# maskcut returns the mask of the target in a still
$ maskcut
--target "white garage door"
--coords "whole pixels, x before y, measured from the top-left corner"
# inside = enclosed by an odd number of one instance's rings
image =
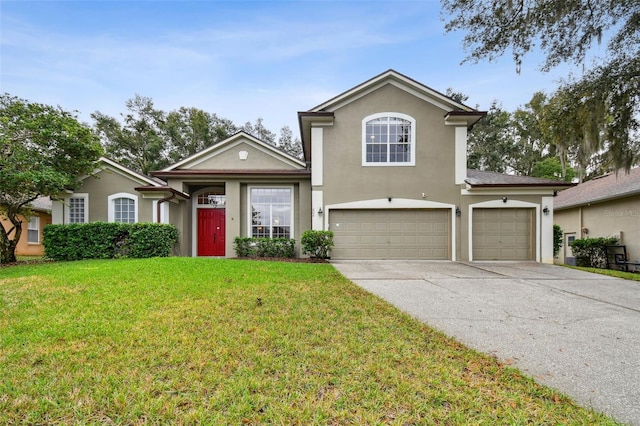
[[[335,245],[331,252],[331,258],[336,259],[421,259],[444,260],[451,258],[450,239],[450,211],[446,209],[420,210],[411,209],[409,210],[331,210],[329,220],[330,228],[334,233],[334,239]]]
[[[534,209],[515,208],[509,209],[493,208],[495,209],[473,209],[473,260],[534,260],[535,245],[533,241],[533,225]]]

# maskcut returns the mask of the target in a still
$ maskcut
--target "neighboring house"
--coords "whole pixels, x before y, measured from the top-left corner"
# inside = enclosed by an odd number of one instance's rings
[[[51,210],[51,200],[47,197],[40,197],[30,203],[31,216],[28,219],[23,216],[19,216],[22,223],[22,230],[21,237],[16,247],[15,254],[18,256],[41,256],[44,254],[43,239],[43,230],[46,225],[52,223]],[[9,220],[0,216],[0,221],[5,230],[9,230],[13,226]]]
[[[625,171],[613,172],[588,181],[558,193],[555,202],[554,222],[563,229],[563,248],[556,261],[562,263],[571,264],[575,263],[569,244],[573,239],[618,236],[621,244],[626,245],[629,258],[634,261],[640,261],[640,168],[635,168],[626,173]]]
[[[389,70],[307,111],[298,113],[304,157],[301,161],[243,132],[153,174],[155,180],[127,170],[106,159],[101,162],[111,174],[99,173],[99,180],[87,176],[83,188],[68,196],[67,210],[54,208],[54,223],[79,216],[86,221],[118,219],[123,208],[118,200],[126,200],[126,211],[135,211],[137,221],[157,221],[156,206],[168,209],[159,220],[176,225],[181,235],[181,254],[188,256],[217,256],[234,257],[233,240],[239,236],[300,238],[305,229],[332,230],[335,234],[335,246],[330,255],[335,259],[529,260],[552,263],[553,194],[570,185],[563,182],[466,170],[467,132],[485,113],[466,106],[395,71]]]

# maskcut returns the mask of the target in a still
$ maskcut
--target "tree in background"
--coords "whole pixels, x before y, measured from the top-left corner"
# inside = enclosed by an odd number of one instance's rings
[[[164,129],[166,118],[164,112],[155,109],[151,98],[136,95],[127,101],[126,106],[129,112],[123,116],[123,123],[114,118],[98,112],[90,114],[95,123],[94,127],[108,156],[123,165],[137,171],[147,174],[151,171],[160,169],[170,164],[167,155],[168,144],[164,134]]]
[[[262,117],[255,120],[255,125],[250,122],[246,122],[242,129],[243,130],[248,133],[264,142],[276,147],[276,134],[267,129],[264,125]]]
[[[303,155],[302,144],[298,138],[293,139],[293,134],[290,128],[286,125],[281,128],[280,133],[278,141],[278,148],[292,156],[301,160]]]
[[[79,177],[92,173],[96,161],[103,152],[97,138],[91,130],[78,122],[75,116],[59,108],[30,102],[5,94],[0,97],[0,213],[8,219],[11,224],[9,230],[0,225],[0,263],[16,262],[15,248],[21,236],[22,226],[21,216],[28,217],[30,213],[28,205],[40,196],[54,196],[66,190],[73,190],[80,185]]]
[[[163,129],[164,133],[167,137],[168,155],[170,162],[177,162],[207,148],[225,139],[235,133],[238,130],[231,120],[225,119],[196,108],[190,108],[182,107],[167,114]]]
[[[502,109],[503,108],[494,100],[486,116],[475,124],[468,137],[468,167],[474,169],[503,173],[514,170],[509,170],[509,164],[513,162],[514,148],[514,136],[510,124],[510,114]]]
[[[509,50],[519,73],[524,56],[538,47],[547,55],[541,70],[547,71],[563,62],[582,64],[594,42],[600,43],[605,36],[611,36],[604,59],[581,78],[567,80],[554,96],[555,110],[559,115],[559,129],[578,132],[575,136],[564,134],[571,140],[557,142],[560,160],[571,149],[582,166],[586,166],[586,159],[598,154],[606,167],[627,169],[639,163],[638,135],[640,106],[640,2],[625,0],[598,1],[578,0],[441,0],[447,31],[463,30],[466,34],[462,44],[471,52],[465,60],[477,62],[484,59],[495,60]]]
[[[563,168],[557,157],[548,157],[535,163],[531,172],[530,176],[556,180],[561,180],[571,182],[575,176],[575,171],[571,168],[567,168],[563,170]]]
[[[196,108],[181,107],[168,113],[155,108],[151,98],[136,95],[126,102],[128,112],[121,115],[122,121],[97,111],[91,115],[94,121],[94,128],[108,156],[123,165],[144,174],[159,170],[205,149],[242,130],[273,146],[277,147],[297,158],[302,158],[302,148],[299,139],[293,139],[292,130],[287,125],[282,128],[277,143],[275,134],[265,127],[262,118],[256,119],[255,123],[248,122],[242,127],[238,127],[230,120]]]
[[[532,175],[535,165],[547,157],[555,155],[555,151],[550,146],[549,142],[542,131],[543,116],[546,97],[543,92],[538,92],[533,95],[531,100],[522,107],[518,108],[511,116],[511,125],[513,128],[515,136],[514,157],[512,167],[521,175],[528,176]]]

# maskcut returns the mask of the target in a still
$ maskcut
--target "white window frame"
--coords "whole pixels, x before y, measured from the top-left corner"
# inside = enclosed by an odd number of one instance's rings
[[[138,196],[133,194],[125,193],[117,193],[108,196],[108,222],[115,222],[115,200],[121,198],[126,198],[134,201],[134,206],[135,212],[134,219],[134,223],[138,223],[139,209]]]
[[[253,189],[289,189],[291,196],[290,228],[290,239],[294,239],[295,231],[294,227],[295,211],[295,194],[293,185],[253,185],[247,187],[247,233],[249,237],[253,237],[252,228],[252,220],[251,209],[252,205],[251,198]]]
[[[30,244],[40,244],[40,225],[39,216],[31,216],[27,224],[27,243]],[[33,242],[30,238],[30,231],[36,231],[36,240],[34,241]]]
[[[370,167],[373,166],[398,167],[415,166],[416,144],[416,120],[412,117],[406,114],[395,112],[384,112],[370,115],[366,117],[362,120],[362,166]],[[367,136],[366,127],[368,122],[372,120],[386,117],[393,118],[398,118],[411,122],[410,141],[410,159],[406,162],[367,162]],[[389,146],[387,140],[387,147]]]
[[[89,193],[75,193],[67,199],[67,205],[65,211],[65,221],[67,224],[76,223],[88,223],[89,213],[88,215],[89,207]],[[83,214],[84,214],[83,222],[71,222],[71,217],[70,213],[71,213],[70,199],[77,199],[79,198],[84,199],[84,210]]]

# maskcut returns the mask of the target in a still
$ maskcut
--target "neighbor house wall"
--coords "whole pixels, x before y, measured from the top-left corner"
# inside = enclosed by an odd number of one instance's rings
[[[577,238],[588,238],[619,236],[621,240],[620,243],[627,246],[628,256],[635,261],[640,260],[640,195],[629,197],[560,210],[554,212],[555,223],[561,227],[564,234],[575,232]],[[564,264],[564,258],[560,257],[558,261]]]
[[[52,223],[52,219],[51,214],[43,211],[39,212],[34,212],[33,216],[39,217],[39,237],[37,243],[28,243],[28,224],[29,220],[20,214],[18,217],[22,222],[22,228],[20,240],[18,241],[15,252],[16,256],[41,256],[44,254],[43,237],[43,231],[45,226]],[[9,220],[3,217],[0,217],[0,224],[7,230],[11,229],[13,226]]]

